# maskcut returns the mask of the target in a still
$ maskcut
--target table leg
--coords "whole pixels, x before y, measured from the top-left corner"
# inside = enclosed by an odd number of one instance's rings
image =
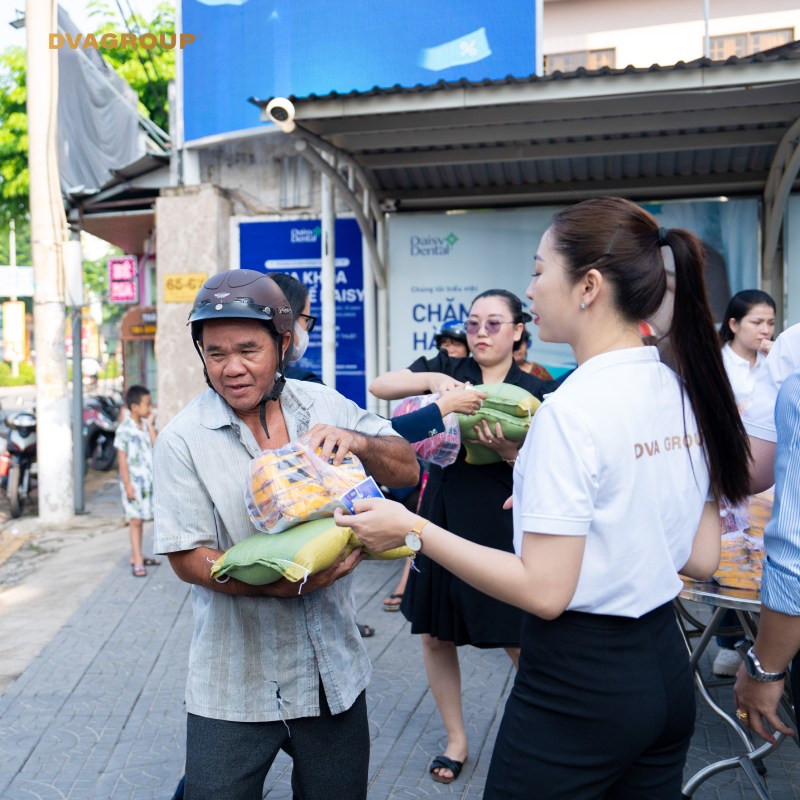
[[[686,782],[682,790],[682,798],[692,798],[698,787],[713,775],[731,769],[741,768],[754,789],[758,800],[771,800],[767,790],[759,777],[759,769],[765,771],[762,760],[780,745],[785,736],[779,733],[775,734],[776,744],[765,742],[756,748],[753,744],[748,731],[714,701],[707,688],[700,666],[700,660],[717,628],[726,609],[722,607],[715,608],[707,624],[698,628],[702,633],[698,638],[697,643],[693,646],[685,624],[683,609],[679,606],[676,614],[678,625],[689,655],[696,685],[702,698],[709,707],[737,733],[747,751],[744,755],[720,760],[701,769]],[[754,615],[735,609],[745,633],[754,640],[757,632],[757,623]],[[688,619],[697,626],[697,622],[687,613]],[[789,703],[783,698],[784,709]]]
[[[761,760],[779,746],[783,738],[783,734],[777,733],[775,745],[767,742],[743,756],[724,759],[707,766],[700,770],[687,781],[682,790],[682,798],[692,798],[697,788],[709,778],[718,773],[731,769],[742,768],[748,778],[755,788],[759,800],[771,800],[759,777],[753,762]]]

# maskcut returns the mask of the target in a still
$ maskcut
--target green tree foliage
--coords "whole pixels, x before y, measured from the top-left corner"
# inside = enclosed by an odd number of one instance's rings
[[[104,57],[138,94],[140,112],[151,119],[164,131],[168,131],[168,84],[175,76],[175,49],[163,49],[159,46],[148,50],[139,45],[135,48],[100,49]],[[144,19],[141,15],[133,14],[126,19],[124,31],[120,29],[119,16],[105,0],[90,0],[87,6],[91,17],[96,26],[95,32],[99,40],[101,34],[130,32],[139,36],[145,33],[153,33],[159,40],[161,33],[170,36],[175,33],[175,14],[171,3],[164,1],[156,7],[150,20]]]
[[[27,156],[28,141],[27,134],[25,49],[12,47],[0,54],[0,228],[6,232],[4,247],[7,260],[8,224],[11,219],[18,220],[18,240],[25,238],[24,231],[19,230],[21,221],[27,219],[29,190]]]
[[[24,48],[12,47],[0,53],[0,264],[9,264],[9,220],[16,220],[17,264],[31,265],[27,121],[26,110],[26,53]],[[102,50],[103,55],[116,71],[129,83],[139,96],[139,110],[164,130],[168,131],[168,83],[175,78],[175,50],[137,48]],[[98,40],[102,33],[148,33],[172,35],[175,29],[173,4],[165,0],[154,11],[152,19],[147,20],[139,15],[130,15],[122,25],[119,14],[105,0],[90,0],[88,6]],[[87,289],[100,299],[107,296],[106,261],[102,260],[95,262],[85,261],[84,270]],[[112,322],[124,313],[125,308],[104,303],[104,319]]]

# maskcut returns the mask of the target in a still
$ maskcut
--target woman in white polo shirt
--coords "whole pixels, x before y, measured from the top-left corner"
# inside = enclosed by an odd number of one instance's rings
[[[480,590],[526,610],[519,670],[497,737],[484,798],[555,800],[624,799],[673,800],[680,795],[682,772],[694,724],[694,691],[686,650],[679,636],[671,605],[682,586],[678,573],[707,579],[718,565],[720,540],[717,499],[742,500],[748,492],[748,446],[723,365],[703,283],[701,243],[689,231],[660,229],[651,214],[620,198],[598,198],[564,209],[556,215],[540,244],[528,293],[541,340],[570,343],[579,366],[538,410],[515,467],[513,501],[516,556],[467,542],[385,499],[359,502],[356,516],[336,515],[339,524],[352,526],[369,547],[382,550],[405,541]],[[665,299],[667,284],[663,249],[670,248],[675,266],[674,316],[669,333],[677,374],[660,362],[656,348],[642,346],[638,321],[652,317]]]
[[[723,363],[732,388],[739,412],[743,415],[748,407],[755,383],[763,367],[766,356],[772,348],[775,325],[776,303],[767,292],[751,289],[738,292],[731,298],[725,311],[720,329]],[[742,662],[735,645],[741,635],[716,636],[719,649],[712,664],[712,672],[719,677],[733,677]],[[728,609],[720,623],[720,627],[738,628],[739,624],[736,613]]]
[[[772,338],[775,330],[776,303],[768,293],[753,289],[737,292],[728,303],[720,330],[723,362],[734,392],[735,399],[741,414],[746,410],[754,384],[765,359],[773,344]]]

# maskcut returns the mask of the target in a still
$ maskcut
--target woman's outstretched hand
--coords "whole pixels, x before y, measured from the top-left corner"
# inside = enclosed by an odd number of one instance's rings
[[[380,552],[404,545],[406,534],[412,530],[419,517],[397,502],[381,498],[368,498],[354,501],[355,514],[349,514],[338,507],[334,513],[334,520],[339,527],[351,527],[365,547],[374,552]]]

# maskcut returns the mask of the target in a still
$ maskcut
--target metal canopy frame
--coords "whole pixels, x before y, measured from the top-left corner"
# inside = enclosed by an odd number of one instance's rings
[[[382,210],[415,211],[568,203],[598,195],[617,194],[640,200],[743,195],[763,197],[762,281],[778,299],[783,297],[782,226],[788,197],[797,184],[800,156],[800,41],[749,57],[718,62],[705,59],[664,67],[586,70],[520,80],[444,83],[431,87],[376,89],[369,92],[294,99],[298,136],[347,163],[368,189],[374,221],[376,203]],[[257,101],[265,120],[266,101]]]

